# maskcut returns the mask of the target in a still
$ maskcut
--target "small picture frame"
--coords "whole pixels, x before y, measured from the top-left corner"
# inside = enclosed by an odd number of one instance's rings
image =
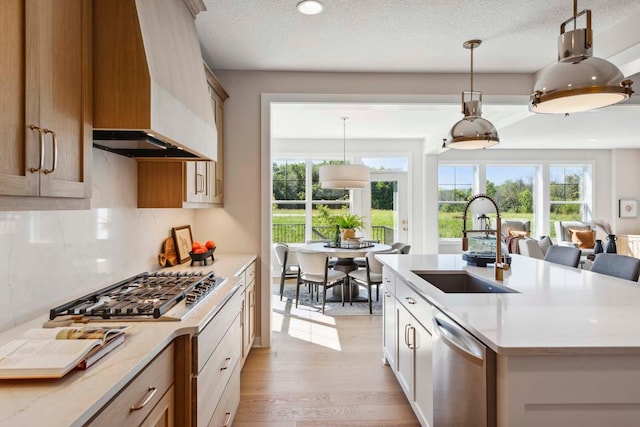
[[[637,201],[634,199],[619,199],[619,218],[637,218]]]
[[[176,227],[172,228],[172,234],[176,250],[176,254],[180,264],[190,260],[190,256],[189,253],[192,249],[193,240],[190,225],[186,225],[184,226]]]

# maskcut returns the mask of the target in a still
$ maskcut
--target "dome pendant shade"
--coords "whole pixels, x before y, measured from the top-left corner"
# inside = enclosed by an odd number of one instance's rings
[[[319,179],[321,183],[321,188],[326,189],[338,189],[361,188],[365,188],[370,179],[370,172],[368,167],[363,165],[346,165],[324,165],[319,167]]]
[[[319,169],[319,179],[322,189],[358,189],[365,188],[370,180],[370,171],[368,166],[362,165],[355,165],[347,164],[346,159],[346,121],[349,117],[342,117],[343,123],[343,164],[339,165],[322,165]]]
[[[482,93],[477,91],[473,91],[473,50],[481,44],[481,40],[471,40],[464,43],[463,47],[471,50],[471,90],[462,93],[462,112],[465,116],[451,128],[446,144],[448,148],[465,150],[482,149],[493,146],[499,143],[499,139],[497,131],[491,122],[481,117],[482,111]]]
[[[616,104],[627,100],[633,92],[631,80],[625,80],[623,75],[617,67],[606,60],[592,56],[592,48],[591,11],[587,10],[577,13],[577,4],[574,0],[574,16],[561,25],[561,33],[558,40],[558,63],[551,66],[545,70],[535,84],[530,99],[529,110],[535,113],[562,114],[587,111]],[[573,21],[582,14],[586,14],[587,28],[564,31],[565,25]]]

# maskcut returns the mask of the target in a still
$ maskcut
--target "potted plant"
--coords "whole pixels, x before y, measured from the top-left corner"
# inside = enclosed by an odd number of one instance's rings
[[[339,227],[342,232],[342,239],[345,240],[351,238],[355,238],[355,231],[358,229],[363,229],[365,225],[363,217],[358,215],[346,212],[346,213],[339,215],[334,217],[335,224]]]

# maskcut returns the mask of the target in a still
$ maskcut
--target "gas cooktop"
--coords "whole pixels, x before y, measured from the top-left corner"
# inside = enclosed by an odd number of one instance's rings
[[[143,273],[127,279],[54,308],[50,310],[50,320],[63,315],[82,316],[89,320],[181,320],[189,311],[194,306],[223,282],[225,278],[215,277],[214,273],[192,272],[185,273],[175,272],[155,272],[153,273]]]

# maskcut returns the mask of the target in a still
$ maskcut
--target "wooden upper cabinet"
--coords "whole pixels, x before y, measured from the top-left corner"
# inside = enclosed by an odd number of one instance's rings
[[[0,58],[0,90],[3,95],[0,100],[0,132],[3,154],[0,158],[0,209],[37,209],[60,208],[66,209],[88,207],[88,200],[77,202],[56,199],[88,199],[92,193],[90,175],[92,140],[91,20],[92,0],[3,0],[0,4],[0,20],[4,34],[0,41],[3,54]],[[1,196],[16,196],[39,197],[40,200],[6,197]]]
[[[215,120],[217,131],[217,162],[215,162],[215,173],[212,175],[214,180],[212,184],[213,192],[213,202],[217,205],[222,205],[224,201],[224,109],[224,101],[230,97],[208,66],[204,64]]]

